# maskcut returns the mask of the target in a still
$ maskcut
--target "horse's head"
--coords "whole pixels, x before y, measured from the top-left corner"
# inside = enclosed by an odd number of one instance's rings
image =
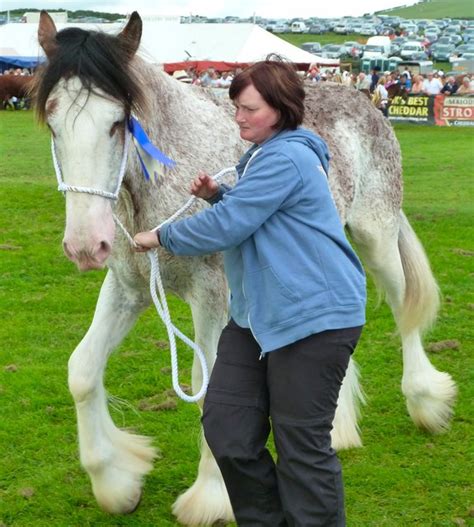
[[[133,13],[124,29],[116,36],[74,28],[70,28],[57,32],[53,21],[46,11],[41,11],[38,35],[39,41],[47,56],[48,62],[40,74],[33,92],[39,119],[48,125],[54,139],[56,154],[65,185],[114,192],[118,180],[124,148],[127,121],[132,110],[140,110],[143,96],[136,77],[131,68],[131,63],[140,43],[142,24],[139,14]],[[63,243],[65,254],[82,270],[102,268],[111,251],[115,232],[110,200],[101,196],[82,193],[66,192],[66,225]]]

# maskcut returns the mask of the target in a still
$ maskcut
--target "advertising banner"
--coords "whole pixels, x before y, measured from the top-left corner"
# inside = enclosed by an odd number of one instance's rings
[[[388,107],[388,116],[391,121],[396,122],[407,122],[427,125],[450,126],[474,126],[474,95],[457,95],[447,96],[443,95],[431,96],[417,95],[411,94],[406,97],[398,96],[394,97]]]

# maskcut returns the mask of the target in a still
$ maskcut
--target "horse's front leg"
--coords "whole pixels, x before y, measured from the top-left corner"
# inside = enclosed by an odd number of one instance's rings
[[[133,511],[139,502],[141,494],[142,477],[151,470],[155,451],[150,445],[151,439],[125,432],[117,428],[112,420],[107,407],[107,396],[103,383],[103,375],[109,355],[120,343],[134,324],[139,314],[146,306],[148,301],[144,296],[130,289],[124,289],[115,276],[113,272],[109,271],[102,286],[92,323],[88,331],[71,356],[69,362],[69,387],[76,405],[81,462],[91,479],[94,494],[100,506],[105,510],[112,513],[125,513]]]
[[[203,436],[201,443],[201,454],[197,476],[193,485],[180,496],[173,505],[173,512],[180,523],[190,526],[209,525],[222,521],[226,523],[233,520],[234,516],[226,488],[219,468]],[[209,371],[210,372],[215,361],[218,341],[222,330],[227,322],[227,287],[225,281],[220,273],[210,276],[206,273],[202,274],[195,270],[195,281],[193,292],[185,296],[191,307],[195,332],[195,340],[205,354]],[[194,393],[200,390],[202,383],[202,371],[199,361],[195,356],[192,373],[192,384]],[[200,400],[199,404],[201,408],[204,401]]]

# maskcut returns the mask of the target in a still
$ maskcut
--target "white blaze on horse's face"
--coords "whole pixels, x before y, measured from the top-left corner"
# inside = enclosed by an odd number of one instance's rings
[[[109,97],[103,97],[95,93],[82,89],[78,77],[67,80],[61,80],[52,92],[47,103],[47,122],[53,133],[58,161],[61,167],[64,182],[68,185],[86,187],[109,192],[115,192],[118,181],[124,146],[125,116],[123,108]],[[86,270],[102,268],[111,251],[115,233],[115,226],[112,214],[112,201],[103,197],[86,193],[66,192],[66,227],[63,242],[64,251],[68,258],[76,263],[80,270]]]

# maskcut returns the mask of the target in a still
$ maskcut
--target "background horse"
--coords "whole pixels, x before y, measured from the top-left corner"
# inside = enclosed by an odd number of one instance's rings
[[[71,28],[57,33],[52,19],[42,11],[39,28],[39,41],[50,60],[34,87],[38,114],[50,127],[66,184],[112,191],[117,184],[124,149],[127,120],[133,110],[156,145],[177,163],[177,169],[165,170],[152,181],[144,180],[136,153],[131,151],[115,212],[131,233],[150,229],[170,216],[188,197],[189,184],[200,167],[213,173],[236,162],[244,148],[227,102],[214,102],[202,90],[181,84],[136,56],[142,29],[140,16],[134,12],[123,30],[117,37]],[[410,414],[417,425],[437,433],[447,427],[456,390],[450,376],[433,368],[422,347],[421,332],[434,320],[438,306],[438,290],[422,247],[401,210],[402,190],[400,148],[388,123],[364,96],[342,86],[321,86],[307,91],[306,124],[326,139],[333,157],[329,177],[333,196],[342,220],[365,263],[387,296],[402,338],[404,367],[402,385]],[[100,196],[69,192],[66,196],[66,226],[63,244],[66,255],[83,270],[109,266],[109,270],[102,286],[92,324],[69,360],[69,386],[76,404],[81,462],[90,476],[95,497],[105,510],[116,513],[133,511],[141,496],[142,477],[150,470],[154,452],[147,439],[118,429],[110,418],[103,378],[108,356],[117,347],[150,302],[148,258],[134,253],[126,239],[115,232],[111,202]],[[164,285],[191,305],[196,341],[204,351],[210,368],[213,364],[220,332],[227,320],[227,290],[219,254],[195,258],[178,258],[159,250]],[[233,514],[220,472],[203,439],[197,480],[176,502],[173,509],[180,522],[189,525],[210,524],[219,519],[230,520]],[[355,364],[351,361],[341,392],[334,422],[333,447],[342,448],[361,445],[357,427],[358,401],[361,396]],[[201,385],[201,369],[194,363],[191,379],[195,392]]]
[[[10,98],[14,96],[20,99],[28,97],[28,92],[32,83],[33,77],[29,76],[11,75],[0,75],[0,109],[5,109]]]

